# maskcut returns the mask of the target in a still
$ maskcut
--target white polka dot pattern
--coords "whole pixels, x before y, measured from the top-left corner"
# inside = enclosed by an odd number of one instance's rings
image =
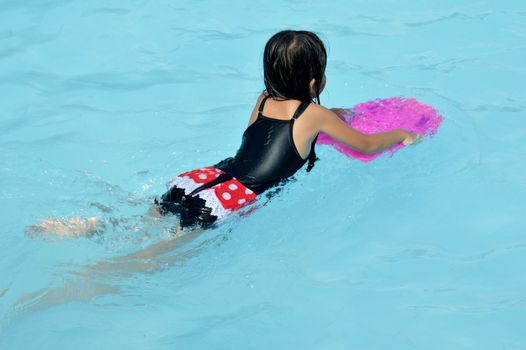
[[[199,192],[197,196],[204,200],[206,204],[205,206],[211,209],[212,214],[219,219],[226,217],[229,213],[238,209],[255,200],[257,196],[254,192],[247,188],[240,182],[234,178],[220,183]],[[187,195],[198,187],[218,177],[218,175],[224,173],[223,171],[210,167],[193,170],[179,175],[171,180],[167,183],[167,188],[170,189],[175,186],[184,190]]]

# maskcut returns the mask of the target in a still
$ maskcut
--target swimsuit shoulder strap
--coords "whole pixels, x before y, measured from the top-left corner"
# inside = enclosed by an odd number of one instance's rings
[[[258,110],[258,114],[261,115],[264,107],[265,103],[269,97],[269,95],[266,95],[261,102],[259,107]]]
[[[302,102],[298,107],[295,112],[292,118],[292,120],[297,120],[306,109],[309,106],[310,102]]]

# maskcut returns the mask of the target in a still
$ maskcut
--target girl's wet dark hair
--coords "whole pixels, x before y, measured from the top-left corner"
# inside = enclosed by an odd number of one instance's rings
[[[324,44],[316,34],[308,31],[284,30],[273,35],[265,46],[263,62],[264,66],[264,81],[267,93],[273,98],[290,99],[296,99],[305,102],[312,101],[310,86],[310,82],[314,77],[315,81],[314,92],[315,90],[315,99],[318,104],[327,60],[327,54]]]

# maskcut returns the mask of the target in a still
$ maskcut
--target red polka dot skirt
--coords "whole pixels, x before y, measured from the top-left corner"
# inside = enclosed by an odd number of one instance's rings
[[[223,218],[230,213],[239,209],[256,199],[256,194],[242,184],[237,179],[233,178],[201,191],[195,194],[205,201],[207,207],[211,209],[211,213],[219,219]],[[213,167],[205,167],[183,173],[170,180],[167,184],[168,191],[175,186],[184,190],[185,194],[188,194],[198,187],[215,179],[224,172]]]

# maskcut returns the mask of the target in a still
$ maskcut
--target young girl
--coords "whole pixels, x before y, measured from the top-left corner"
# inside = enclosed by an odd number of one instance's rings
[[[175,214],[180,218],[178,232],[182,232],[186,228],[206,228],[256,199],[258,195],[282,182],[293,175],[308,162],[307,171],[312,169],[316,160],[315,145],[318,133],[323,132],[354,149],[366,153],[379,152],[397,143],[411,144],[417,139],[416,135],[401,129],[369,135],[364,134],[350,127],[337,116],[337,109],[328,109],[320,105],[320,96],[326,84],[325,72],[327,56],[324,44],[316,34],[306,31],[284,30],[272,36],[265,46],[263,63],[265,89],[256,102],[243,135],[241,146],[234,157],[225,159],[212,166],[196,169],[179,175],[168,182],[168,191],[160,197],[156,198],[154,207],[161,214]],[[98,223],[96,217],[84,221],[74,217],[64,221],[55,219],[43,221],[33,227],[41,231],[53,231],[60,235],[74,236],[92,233],[96,230]]]

